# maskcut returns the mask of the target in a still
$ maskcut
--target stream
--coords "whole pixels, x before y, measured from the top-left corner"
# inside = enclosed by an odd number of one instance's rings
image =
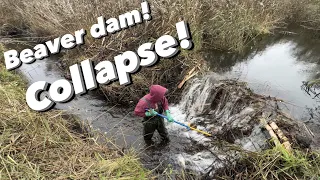
[[[221,53],[209,53],[207,57],[214,68],[217,74],[208,75],[209,79],[218,75],[225,79],[236,79],[247,82],[249,87],[256,93],[273,96],[285,101],[282,105],[284,111],[299,120],[310,121],[310,110],[307,108],[315,109],[317,106],[317,101],[307,94],[301,89],[302,81],[310,80],[316,77],[320,77],[320,69],[318,64],[320,56],[320,43],[313,40],[308,41],[297,35],[296,37],[284,38],[273,40],[265,44],[258,50],[254,49],[250,51],[246,57],[239,57],[231,54]],[[182,166],[203,173],[207,172],[207,168],[215,164],[217,168],[222,164],[215,161],[218,158],[194,143],[196,142],[205,144],[209,139],[193,131],[188,131],[179,125],[166,123],[171,140],[170,144],[166,146],[157,146],[153,148],[146,149],[142,136],[142,126],[141,119],[134,116],[133,111],[135,104],[132,104],[132,108],[128,110],[123,108],[107,106],[105,98],[93,91],[89,91],[87,95],[77,96],[70,102],[63,104],[57,104],[55,108],[65,110],[69,113],[77,116],[81,119],[89,122],[93,128],[97,129],[104,133],[109,137],[115,140],[116,144],[122,148],[128,149],[132,147],[138,152],[142,162],[149,169],[158,167],[166,168],[170,164],[174,167]],[[31,84],[37,81],[45,81],[52,83],[59,79],[64,79],[63,73],[58,67],[58,60],[51,56],[50,59],[39,60],[31,64],[23,64],[19,69]],[[199,79],[195,79],[184,94],[179,104],[171,104],[170,107],[173,116],[176,120],[184,123],[196,118],[189,115],[193,109],[186,109],[187,105],[202,84],[202,89],[211,89],[212,83],[204,84],[209,80]],[[210,93],[198,93],[197,99],[207,99]],[[223,158],[225,154],[221,153],[216,153]],[[209,130],[201,126],[198,126],[199,129]],[[318,120],[314,118],[313,122],[319,124]],[[204,102],[199,101],[199,105],[202,106]],[[261,134],[255,133],[258,139]],[[160,138],[156,134],[155,139]],[[245,147],[247,144],[240,143]]]

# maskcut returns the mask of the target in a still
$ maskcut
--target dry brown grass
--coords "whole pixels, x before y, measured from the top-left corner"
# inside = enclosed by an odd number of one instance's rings
[[[313,29],[319,31],[320,29],[319,27],[320,23],[320,1],[318,0],[307,0],[305,6],[301,6],[303,7],[303,12],[305,13],[302,13],[303,15],[300,21],[302,25],[309,29]]]
[[[287,0],[283,1],[269,0],[238,0],[234,1],[222,0],[167,0],[163,1],[148,1],[150,4],[153,18],[150,22],[139,25],[111,36],[107,36],[104,41],[87,38],[85,56],[91,57],[102,51],[105,58],[112,57],[113,53],[121,52],[131,48],[136,48],[141,44],[150,40],[154,40],[166,33],[176,35],[175,23],[181,20],[187,20],[191,28],[196,50],[200,50],[204,47],[211,47],[227,50],[241,51],[246,42],[258,35],[271,33],[275,29],[284,25],[288,20],[293,21],[314,23],[320,21],[318,17],[319,13],[319,0],[308,0],[303,2],[296,0]],[[107,18],[114,17],[134,9],[140,9],[140,1],[131,0],[113,1],[97,0],[93,1],[83,0],[70,1],[66,0],[57,1],[51,0],[38,1],[34,0],[29,1],[21,0],[15,1],[1,0],[1,23],[16,25],[17,27],[21,24],[27,25],[28,29],[31,33],[41,37],[53,38],[68,33],[72,33],[76,30],[83,28],[89,30],[91,25],[97,22],[97,17],[102,16]],[[205,38],[210,35],[212,38]],[[18,19],[21,23],[17,24]]]
[[[135,50],[141,44],[152,41],[165,34],[176,35],[175,23],[181,20],[186,20],[190,26],[195,47],[192,51],[183,51],[179,56],[172,60],[163,59],[156,65],[157,70],[145,69],[134,75],[134,85],[119,89],[116,83],[103,88],[111,90],[104,92],[116,101],[122,96],[131,98],[123,98],[124,102],[134,101],[148,91],[136,91],[137,88],[146,89],[153,83],[158,83],[168,87],[173,90],[183,78],[184,74],[196,65],[200,65],[203,70],[208,69],[201,54],[202,50],[216,49],[242,52],[248,43],[258,36],[273,33],[275,29],[286,27],[286,23],[297,22],[307,24],[315,24],[320,21],[318,17],[318,0],[310,0],[303,2],[296,0],[286,0],[282,1],[272,0],[237,0],[233,1],[225,0],[166,0],[162,1],[149,1],[153,18],[150,22],[144,23],[108,36],[99,40],[86,36],[86,44],[81,47],[68,51],[64,57],[66,72],[68,66],[94,56],[95,61],[106,60],[112,60],[115,55],[128,50]],[[37,37],[41,40],[52,39],[67,33],[71,33],[82,28],[89,30],[90,26],[97,22],[97,17],[102,16],[106,18],[117,17],[121,14],[134,9],[140,9],[140,1],[132,0],[111,1],[99,0],[92,1],[86,0],[78,0],[74,1],[64,0],[57,1],[51,0],[38,1],[34,0],[27,1],[23,0],[12,1],[8,0],[0,0],[2,16],[3,21],[19,28],[23,25],[28,27],[27,35]]]

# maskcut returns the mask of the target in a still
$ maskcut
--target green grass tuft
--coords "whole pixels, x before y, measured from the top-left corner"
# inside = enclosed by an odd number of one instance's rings
[[[304,179],[319,179],[320,175],[320,153],[315,151],[307,151],[303,150],[295,149],[289,152],[282,146],[280,145],[270,149],[260,152],[241,152],[242,158],[237,161],[236,165],[231,166],[218,173],[218,179],[223,179],[228,177],[232,177],[238,179],[262,179],[266,180],[277,179],[287,179],[291,180]]]

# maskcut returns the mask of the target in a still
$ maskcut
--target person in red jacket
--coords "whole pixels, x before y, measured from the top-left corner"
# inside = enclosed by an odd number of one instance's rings
[[[143,133],[145,142],[149,145],[153,144],[152,138],[155,131],[156,129],[161,136],[163,144],[164,143],[168,143],[169,141],[167,130],[164,123],[164,119],[159,116],[155,115],[157,113],[161,114],[165,112],[165,114],[168,118],[168,122],[173,122],[173,119],[170,113],[168,105],[168,101],[166,97],[165,96],[169,90],[164,87],[159,85],[152,85],[149,90],[151,91],[148,94],[141,98],[135,108],[134,113],[136,115],[143,118],[142,122],[144,126]],[[150,109],[147,112],[146,109]]]

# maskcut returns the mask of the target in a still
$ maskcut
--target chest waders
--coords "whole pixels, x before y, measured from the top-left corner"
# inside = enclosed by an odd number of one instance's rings
[[[152,142],[152,138],[155,131],[156,130],[157,130],[162,139],[162,141],[167,142],[169,141],[168,133],[166,128],[165,125],[163,118],[162,118],[158,116],[155,116],[151,117],[144,117],[143,121],[144,131],[143,130],[144,139],[147,144]],[[163,106],[161,102],[157,104],[158,108],[154,110],[161,114],[164,112]],[[149,109],[151,109],[151,104],[147,99],[143,98],[144,101],[148,103]]]

